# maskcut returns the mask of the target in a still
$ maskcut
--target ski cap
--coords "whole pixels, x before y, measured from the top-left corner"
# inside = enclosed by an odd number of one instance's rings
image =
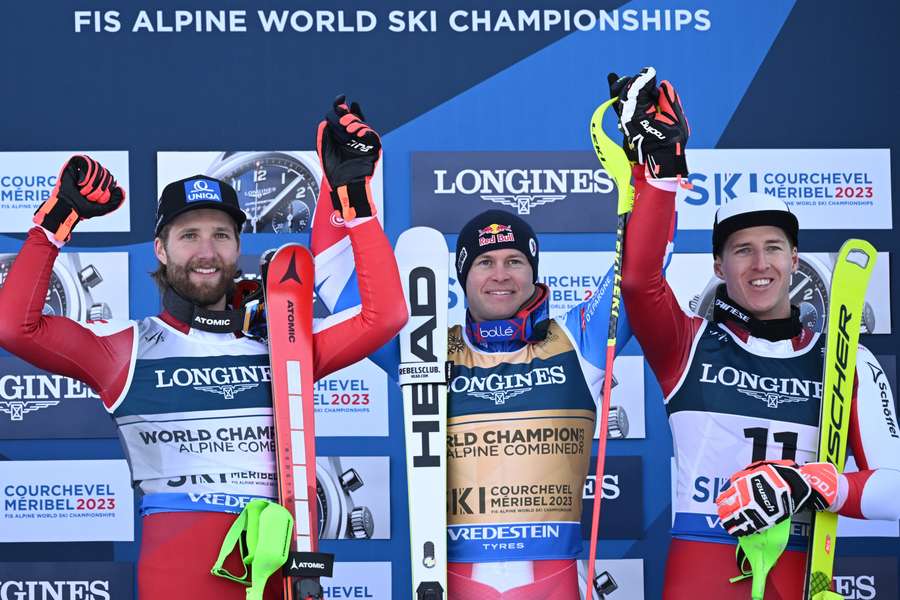
[[[223,181],[199,174],[167,184],[160,197],[158,206],[155,233],[157,237],[162,228],[178,216],[186,212],[197,209],[206,208],[218,209],[229,214],[240,228],[246,220],[246,214],[241,210],[235,189]]]
[[[714,256],[721,255],[726,241],[731,234],[742,229],[758,226],[774,226],[782,229],[793,246],[798,246],[798,238],[799,226],[797,218],[789,209],[786,203],[776,198],[762,193],[754,192],[745,194],[726,203],[717,210],[713,227],[712,242]]]
[[[510,248],[522,251],[533,270],[533,282],[537,281],[539,249],[536,236],[530,225],[518,216],[502,210],[493,209],[482,212],[464,225],[457,239],[455,264],[459,282],[464,290],[467,276],[471,265],[478,256],[491,251]]]

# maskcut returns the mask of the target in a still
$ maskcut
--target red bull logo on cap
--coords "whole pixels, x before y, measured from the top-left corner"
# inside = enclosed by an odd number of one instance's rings
[[[513,232],[512,227],[504,224],[493,223],[484,228],[478,230],[478,242],[480,247],[496,243],[510,242],[514,242],[515,238]]]

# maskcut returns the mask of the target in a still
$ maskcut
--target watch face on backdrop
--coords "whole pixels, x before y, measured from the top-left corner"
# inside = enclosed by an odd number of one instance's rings
[[[50,281],[42,313],[48,316],[69,316],[68,309],[70,304],[69,299],[70,295],[64,287],[55,269],[51,274]],[[0,288],[4,285],[11,266],[15,258],[15,255],[5,255],[0,260]]]
[[[315,154],[307,152],[273,152],[226,152],[221,154],[207,170],[207,174],[227,182],[235,188],[240,205],[248,217],[242,231],[246,233],[299,233],[309,230],[319,192],[320,173],[317,163],[311,163],[305,154]]]
[[[319,525],[319,535],[321,539],[385,539],[390,537],[389,468],[388,457],[320,457],[316,457],[317,471],[316,501]]]
[[[103,320],[114,318],[128,319],[128,286],[121,286],[122,281],[128,282],[128,254],[123,252],[100,253],[83,253],[63,252],[58,255],[51,272],[49,284],[42,311],[43,315],[67,317],[78,321]],[[3,253],[0,257],[0,288],[4,285],[16,255]]]

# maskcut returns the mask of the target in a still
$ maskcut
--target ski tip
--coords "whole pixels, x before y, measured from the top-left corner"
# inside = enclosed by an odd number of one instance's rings
[[[871,270],[874,266],[877,256],[877,251],[871,243],[865,240],[856,238],[851,238],[844,242],[838,254],[838,260],[844,261],[852,264],[864,270]]]
[[[444,253],[449,253],[447,243],[443,233],[431,227],[417,226],[405,230],[398,236],[396,244],[396,249],[403,249],[410,252],[420,252],[426,250],[431,251],[435,248],[443,249]]]

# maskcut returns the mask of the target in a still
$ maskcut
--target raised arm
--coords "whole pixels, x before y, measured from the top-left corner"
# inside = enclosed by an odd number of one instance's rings
[[[115,402],[125,385],[131,360],[135,328],[129,322],[118,326],[101,324],[93,328],[65,317],[42,315],[54,262],[62,245],[69,239],[72,227],[81,219],[104,214],[118,207],[125,196],[106,169],[87,157],[74,157],[63,167],[50,198],[37,211],[35,221],[42,225],[31,229],[0,290],[0,347],[42,369],[83,381],[97,392],[108,407]]]
[[[393,250],[375,216],[376,209],[369,183],[381,154],[381,145],[379,135],[362,120],[362,113],[357,103],[347,106],[342,95],[336,99],[331,110],[318,127],[317,149],[325,174],[314,220],[311,248],[316,258],[317,294],[335,314],[319,324],[314,340],[316,379],[360,360],[382,346],[397,334],[407,319],[407,311]]]

